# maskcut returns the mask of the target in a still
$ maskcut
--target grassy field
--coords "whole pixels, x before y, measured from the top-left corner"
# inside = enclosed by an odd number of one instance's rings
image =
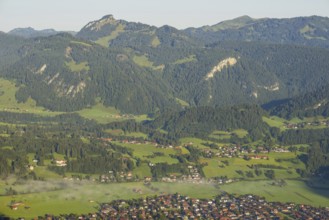
[[[99,123],[108,123],[116,121],[121,121],[125,119],[120,116],[120,112],[116,109],[112,107],[105,107],[103,104],[97,103],[95,106],[81,110],[76,113],[78,113],[83,117],[90,119],[95,120]]]
[[[177,154],[177,151],[171,148],[172,149],[167,148],[169,149],[158,148],[152,144],[133,144],[116,142],[114,141],[113,143],[126,147],[133,150],[133,155],[143,160],[148,160],[153,163],[159,163],[166,162],[170,164],[178,163],[178,160],[169,156],[171,154]],[[164,156],[157,156],[153,158],[147,157],[152,155],[157,152],[159,152],[164,154]]]
[[[285,169],[274,169],[276,178],[297,178],[300,176],[295,172],[296,168],[305,169],[305,165],[301,162],[297,163],[294,163],[287,161],[278,162],[274,159],[292,159],[297,157],[294,153],[273,153],[275,152],[268,154],[270,160],[254,160],[252,159],[248,161],[244,159],[240,158],[212,158],[210,159],[202,158],[200,162],[209,164],[203,168],[204,174],[205,172],[206,177],[226,176],[230,178],[241,178],[246,176],[242,176],[235,171],[242,170],[243,172],[250,171],[255,171],[249,167],[253,164],[275,165],[283,167]],[[267,178],[263,174],[257,178],[256,174],[255,177],[250,179],[262,179]],[[221,161],[225,160],[229,162],[228,166],[224,165]],[[272,169],[270,168],[262,168],[262,170]]]
[[[275,116],[269,117],[271,118],[263,116],[262,118],[264,122],[268,124],[271,127],[276,127],[281,129],[279,130],[284,130],[286,129],[284,125],[285,120],[281,118]]]
[[[114,31],[112,31],[110,35],[100,38],[96,41],[96,43],[104,47],[107,47],[108,49],[110,41],[116,38],[120,35],[121,32],[124,32],[125,25],[121,24],[119,24]]]

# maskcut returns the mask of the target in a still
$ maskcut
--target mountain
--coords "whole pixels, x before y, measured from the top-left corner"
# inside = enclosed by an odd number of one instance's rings
[[[0,45],[5,49],[0,51],[0,76],[14,80],[19,87],[16,97],[18,101],[25,102],[30,96],[40,105],[52,110],[73,111],[92,106],[98,101],[107,106],[112,106],[125,113],[148,113],[166,109],[181,110],[182,107],[205,106],[222,107],[240,104],[264,104],[274,100],[287,99],[316,90],[329,81],[329,50],[323,47],[329,41],[324,38],[321,46],[311,47],[313,41],[305,41],[307,46],[295,44],[304,44],[297,41],[291,44],[288,37],[284,42],[278,42],[278,37],[269,38],[267,33],[263,33],[269,26],[264,24],[277,23],[276,29],[282,34],[286,29],[297,30],[301,24],[317,24],[317,30],[328,25],[327,18],[315,17],[287,19],[255,19],[245,16],[213,26],[204,27],[193,30],[178,30],[170,26],[156,27],[144,24],[115,19],[112,15],[108,15],[83,27],[75,36],[63,33],[47,37],[39,37],[28,39],[0,33]],[[249,42],[241,36],[241,40],[213,38],[216,34],[228,31],[235,32],[257,24],[264,29],[255,29],[251,36],[261,35],[263,40]],[[197,34],[202,32],[205,38],[199,38]],[[320,30],[313,33],[318,35]]]
[[[36,30],[30,27],[26,28],[16,28],[8,32],[8,34],[25,38],[45,37],[46,37],[54,35],[61,33],[63,33],[63,31],[57,31],[53,29]],[[74,36],[76,33],[73,31],[65,31],[65,33],[68,33]]]
[[[316,16],[306,17],[300,17],[288,19],[271,19],[267,18],[259,19],[254,19],[247,16],[243,16],[229,21],[224,21],[212,26],[206,26],[199,28],[190,28],[183,31],[190,37],[196,39],[200,42],[207,44],[209,44],[221,41],[250,41],[265,42],[285,44],[294,44],[329,48],[329,18]]]
[[[21,102],[25,102],[28,97],[32,97],[40,105],[52,110],[67,111],[72,111],[91,106],[95,103],[96,98],[100,99],[105,105],[113,106],[124,112],[131,113],[142,113],[155,111],[157,108],[161,108],[175,106],[176,103],[165,83],[160,80],[158,75],[146,69],[140,67],[129,59],[129,55],[119,50],[108,50],[95,44],[84,41],[80,41],[67,34],[61,34],[45,38],[35,38],[26,41],[21,50],[24,50],[24,54],[19,61],[10,66],[4,71],[3,76],[10,79],[14,79],[20,88],[16,94],[16,98]]]
[[[107,15],[100,19],[89,23],[85,26],[78,32],[76,36],[83,39],[93,41],[103,46],[107,47],[111,46],[120,47],[133,47],[131,48],[139,47],[150,47],[155,48],[160,46],[163,47],[175,47],[179,46],[184,47],[190,47],[194,45],[193,40],[188,37],[185,33],[167,25],[159,28],[140,23],[133,22],[129,22],[122,20],[117,20],[111,15]]]
[[[18,36],[26,38],[31,38],[44,36],[43,37],[59,34],[60,32],[54,30],[54,29],[36,30],[30,27],[26,28],[16,28],[8,32],[8,34],[16,36]]]

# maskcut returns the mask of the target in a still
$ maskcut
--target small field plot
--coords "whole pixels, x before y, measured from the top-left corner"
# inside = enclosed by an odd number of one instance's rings
[[[113,142],[115,143],[133,150],[133,155],[141,159],[142,160],[148,160],[153,163],[159,163],[166,162],[170,164],[178,163],[178,160],[169,156],[170,154],[174,155],[178,153],[177,152],[176,150],[172,148],[163,148],[157,147],[153,144],[135,144],[127,143]],[[161,153],[159,154],[156,153]]]
[[[208,136],[211,138],[212,138],[220,140],[230,139],[231,137],[236,136],[239,138],[244,138],[247,134],[248,136],[248,131],[247,131],[243,129],[238,129],[234,130],[232,132],[224,131],[217,130],[213,132]]]
[[[263,116],[262,118],[264,122],[268,124],[271,127],[276,127],[280,129],[280,130],[284,130],[286,129],[285,126],[284,122],[285,122],[287,121],[283,119],[275,116],[269,117],[267,117]]]

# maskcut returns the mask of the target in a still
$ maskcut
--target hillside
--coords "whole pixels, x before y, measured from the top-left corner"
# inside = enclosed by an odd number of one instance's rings
[[[115,19],[112,15],[108,15],[83,27],[75,37],[64,32],[53,36],[28,39],[0,33],[0,43],[2,47],[0,64],[1,76],[16,82],[19,88],[15,98],[20,102],[25,102],[31,97],[38,105],[54,111],[73,111],[91,107],[99,100],[101,104],[114,107],[121,112],[134,114],[151,113],[166,109],[178,110],[187,106],[217,106],[222,107],[240,104],[263,104],[275,100],[291,98],[315,90],[324,85],[329,79],[329,51],[323,48],[327,42],[326,31],[321,31],[328,23],[326,18],[314,17],[287,19],[264,19],[256,20],[246,16],[212,26],[205,27],[195,30],[178,30],[169,26],[157,27],[139,23]],[[287,29],[297,30],[300,25],[314,24],[317,28],[314,34],[322,33],[321,45],[315,45],[313,40],[303,37],[304,41],[296,41],[297,44],[304,44],[308,46],[290,45],[289,37],[284,41],[278,41],[279,36],[268,38],[266,28],[270,28],[273,22],[279,34],[284,36],[283,31]],[[206,38],[200,38],[194,33],[201,32],[210,38],[223,31],[242,31],[251,25],[260,25],[263,29],[256,28],[251,33],[255,35],[261,35],[263,39],[253,38],[258,42],[244,42],[249,39],[222,38],[218,35],[213,43]]]
[[[329,117],[329,86],[325,85],[320,88],[314,91],[303,94],[284,101],[280,104],[276,106],[272,106],[271,110],[271,114],[286,118],[301,117],[299,118],[307,117],[320,116]]]
[[[69,111],[78,110],[93,105],[98,96],[105,105],[111,105],[125,112],[141,113],[154,111],[156,108],[160,108],[174,106],[176,102],[167,94],[170,94],[165,84],[160,82],[157,75],[134,64],[123,51],[109,51],[97,45],[77,40],[68,34],[63,34],[46,38],[36,38],[33,40],[26,41],[24,46],[25,52],[23,57],[5,70],[3,76],[10,79],[14,79],[20,86],[20,90],[17,92],[16,97],[20,102],[24,102],[31,96],[38,104],[52,110]]]
[[[211,26],[206,26],[199,28],[190,28],[183,31],[190,37],[198,40],[203,43],[209,44],[215,42],[231,40],[236,41],[248,41],[267,42],[285,44],[291,44],[313,46],[329,48],[328,38],[329,40],[329,18],[316,16],[306,17],[300,17],[288,19],[271,19],[267,18],[259,19],[254,19],[247,16],[243,16],[229,21],[225,21]]]

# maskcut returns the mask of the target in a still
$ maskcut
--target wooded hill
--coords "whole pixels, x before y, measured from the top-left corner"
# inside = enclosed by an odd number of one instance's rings
[[[170,26],[156,27],[144,24],[113,19],[113,16],[106,16],[101,19],[88,24],[74,37],[68,34],[62,33],[54,36],[25,39],[0,33],[1,52],[0,71],[1,76],[15,81],[19,89],[16,95],[17,101],[24,102],[31,96],[39,105],[51,110],[72,111],[94,106],[96,99],[107,106],[113,106],[122,112],[138,114],[155,112],[166,108],[179,110],[187,106],[230,106],[238,104],[263,104],[275,100],[290,98],[317,89],[329,80],[329,51],[325,49],[328,38],[326,30],[328,18],[313,17],[290,19],[268,19],[256,20],[246,17],[209,27],[203,27],[198,29],[178,30]],[[229,31],[245,33],[240,36],[246,36],[252,30],[253,34],[263,38],[246,38],[222,37],[216,34]],[[278,35],[269,35],[269,29],[278,31]],[[296,45],[288,45],[298,35],[301,40],[294,41]],[[287,36],[283,33],[290,29],[291,35]],[[258,42],[246,42],[254,40]]]

